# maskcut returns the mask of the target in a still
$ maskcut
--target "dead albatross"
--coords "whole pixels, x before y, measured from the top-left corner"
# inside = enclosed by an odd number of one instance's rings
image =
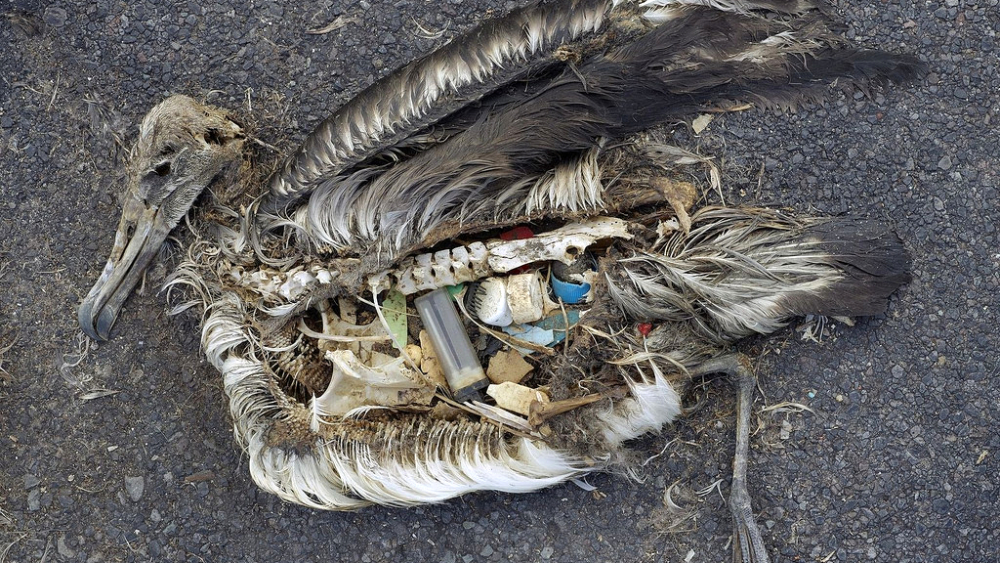
[[[749,417],[755,380],[748,361],[732,347],[742,337],[773,332],[797,315],[860,316],[884,313],[889,295],[908,279],[906,252],[896,235],[870,220],[792,216],[765,208],[693,208],[690,154],[640,134],[654,124],[688,118],[700,109],[744,102],[782,108],[820,96],[834,83],[872,86],[916,76],[920,65],[908,57],[852,47],[829,29],[824,6],[811,1],[559,0],[536,4],[485,24],[368,87],[323,122],[262,188],[248,187],[245,207],[209,197],[196,236],[168,286],[184,288],[203,313],[202,347],[223,378],[238,441],[247,453],[254,482],[285,500],[323,509],[353,509],[372,503],[401,506],[441,501],[476,490],[530,492],[592,470],[623,467],[627,441],[658,430],[681,414],[681,398],[693,377],[727,372],[739,381],[737,444],[730,502],[735,522],[735,558],[745,561],[769,560],[751,511],[746,479]],[[179,95],[159,103],[143,120],[132,161],[131,184],[109,263],[79,309],[80,327],[93,338],[107,339],[122,305],[165,238],[203,192],[214,186],[239,185],[245,133],[225,112]],[[521,366],[517,375],[483,369],[500,356]]]

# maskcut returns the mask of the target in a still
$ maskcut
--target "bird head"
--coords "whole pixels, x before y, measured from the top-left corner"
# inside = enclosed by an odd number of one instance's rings
[[[199,194],[215,183],[232,179],[240,164],[245,136],[241,127],[221,110],[201,104],[188,97],[177,95],[166,99],[150,111],[141,125],[138,139],[132,151],[128,186],[123,203],[123,211],[110,256],[102,273],[80,306],[78,314],[79,323],[84,332],[94,339],[106,340],[124,302],[132,291],[170,233],[192,206]]]

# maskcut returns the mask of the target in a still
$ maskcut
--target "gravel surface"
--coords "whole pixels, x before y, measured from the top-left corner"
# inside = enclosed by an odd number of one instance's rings
[[[723,561],[729,557],[730,517],[720,494],[694,495],[720,479],[726,495],[733,442],[733,386],[716,379],[691,399],[706,405],[666,434],[677,442],[646,466],[643,483],[605,474],[588,478],[596,493],[569,484],[531,495],[478,494],[438,506],[406,510],[375,508],[348,514],[321,513],[286,504],[257,491],[232,440],[219,378],[198,352],[196,318],[166,315],[166,300],[154,290],[166,268],[151,272],[146,291],[128,302],[114,338],[76,362],[81,343],[74,310],[102,268],[118,218],[123,155],[118,142],[130,143],[142,114],[170,92],[186,93],[243,112],[259,138],[286,151],[331,109],[364,85],[484,17],[525,1],[336,0],[257,2],[61,1],[3,0],[0,41],[0,343],[15,341],[0,364],[9,376],[0,380],[0,562],[203,561]],[[774,558],[795,561],[996,561],[1000,558],[998,392],[1000,237],[997,232],[1000,74],[996,56],[1000,18],[998,0],[839,3],[848,38],[866,45],[920,54],[932,71],[923,82],[867,95],[835,92],[827,102],[789,115],[756,111],[718,116],[698,138],[682,130],[678,137],[720,157],[727,174],[727,201],[879,218],[895,225],[914,257],[913,282],[896,295],[885,318],[862,320],[853,328],[830,324],[820,343],[803,341],[793,327],[769,340],[746,343],[745,350],[757,355],[766,403],[806,403],[812,412],[760,414],[751,452],[751,491]],[[675,482],[674,499],[694,513],[682,523],[664,510],[664,491]],[[646,457],[660,452],[666,439],[653,437],[636,446]],[[343,26],[323,34],[307,33],[333,23]]]

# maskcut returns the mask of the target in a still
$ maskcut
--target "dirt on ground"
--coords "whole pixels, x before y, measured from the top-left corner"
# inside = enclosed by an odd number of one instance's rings
[[[688,400],[701,405],[685,421],[635,445],[645,464],[642,483],[612,474],[587,477],[594,491],[568,484],[530,495],[477,494],[436,506],[404,510],[374,507],[354,513],[324,513],[286,504],[255,489],[232,435],[219,376],[200,355],[197,317],[167,315],[167,299],[157,292],[171,259],[149,273],[144,290],[128,301],[111,341],[97,345],[81,337],[75,310],[102,268],[117,224],[125,158],[143,113],[169,93],[185,93],[241,114],[259,140],[286,152],[329,112],[365,85],[481,20],[528,2],[399,0],[246,2],[221,0],[156,2],[3,0],[0,23],[0,458],[0,562],[205,561],[721,561],[729,558],[731,527],[726,506],[734,432],[734,387],[722,379],[710,381]],[[997,0],[949,0],[940,2],[836,2],[846,36],[862,45],[918,54],[931,71],[924,81],[867,93],[832,90],[827,101],[788,113],[753,111],[717,115],[697,136],[685,123],[676,127],[675,140],[714,157],[723,169],[726,203],[875,218],[895,226],[914,258],[913,281],[894,296],[887,315],[847,326],[831,322],[809,333],[798,321],[773,338],[745,343],[761,375],[751,455],[750,488],[768,546],[777,561],[996,561],[1000,556],[999,415],[1000,237],[997,232],[1000,84],[996,55],[1000,13]],[[667,510],[667,495],[687,512]]]

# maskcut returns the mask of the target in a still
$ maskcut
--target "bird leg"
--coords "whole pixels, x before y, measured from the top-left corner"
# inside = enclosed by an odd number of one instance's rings
[[[768,563],[770,560],[752,510],[751,500],[747,487],[747,465],[749,446],[749,430],[754,390],[756,386],[756,378],[748,357],[741,353],[732,353],[708,360],[691,371],[693,376],[702,376],[715,373],[724,373],[737,379],[739,390],[737,411],[736,444],[733,465],[733,475],[729,503],[734,521],[734,534],[733,559],[735,563]]]

